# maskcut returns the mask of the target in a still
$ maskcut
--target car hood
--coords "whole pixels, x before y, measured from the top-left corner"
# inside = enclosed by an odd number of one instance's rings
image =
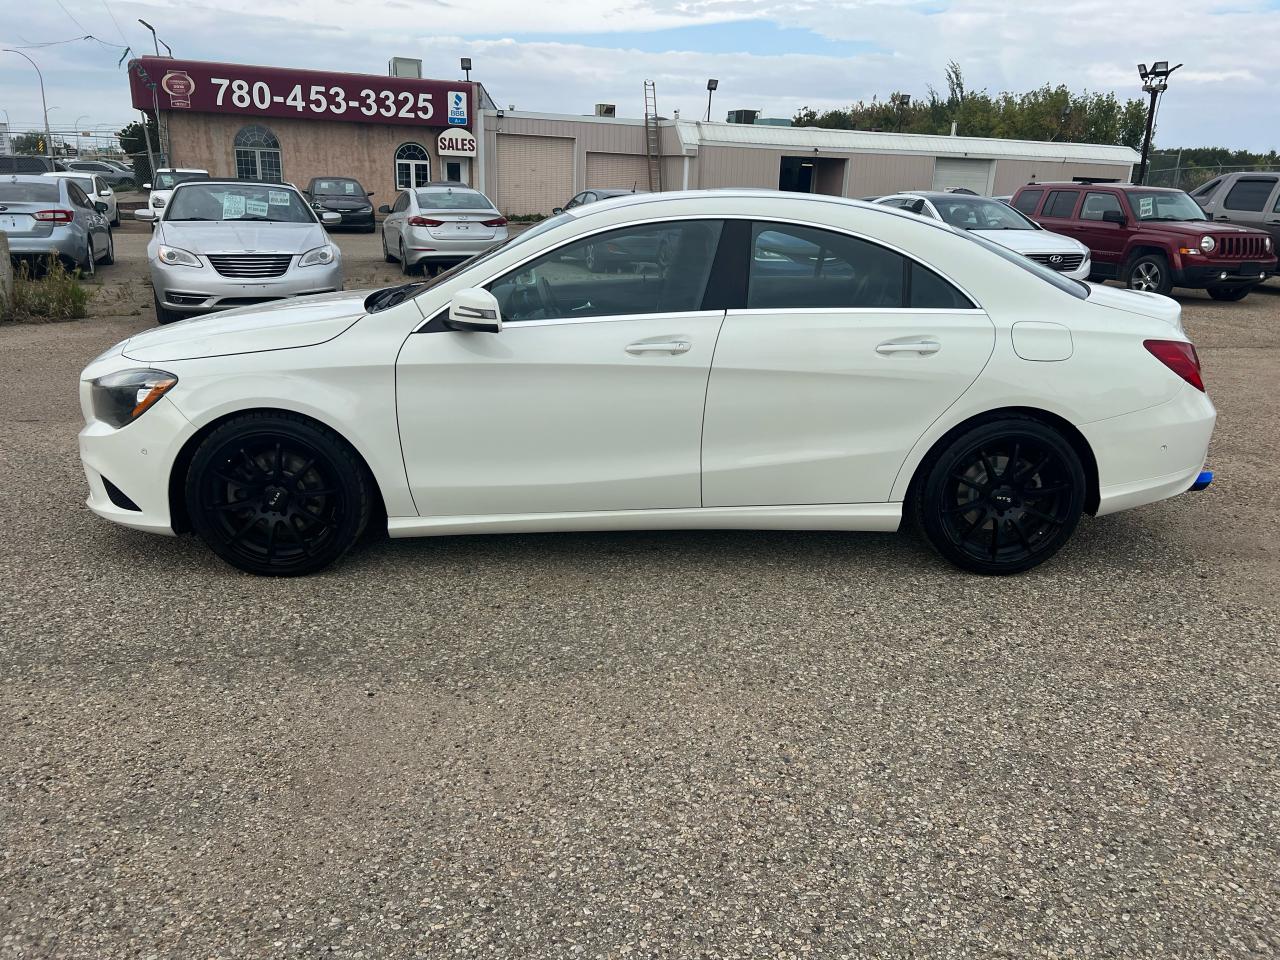
[[[188,221],[162,222],[160,241],[199,254],[298,254],[326,243],[327,239],[320,225],[315,223],[287,223],[220,221],[216,222]]]
[[[1088,253],[1088,248],[1075,239],[1043,230],[1018,230],[976,230],[971,232],[1020,254]]]
[[[123,354],[134,360],[150,363],[211,357],[311,346],[333,339],[365,315],[364,302],[368,291],[313,295],[194,317],[136,335],[125,342]]]
[[[1175,300],[1169,297],[1153,293],[1097,284],[1090,284],[1089,303],[1097,306],[1119,310],[1163,321],[1179,331],[1183,330],[1181,318],[1181,305]]]
[[[1249,234],[1266,236],[1266,232],[1254,228],[1216,221],[1136,221],[1132,225],[1138,229],[1149,231],[1156,230],[1182,236],[1192,236],[1198,238],[1207,234],[1215,235],[1232,234]]]

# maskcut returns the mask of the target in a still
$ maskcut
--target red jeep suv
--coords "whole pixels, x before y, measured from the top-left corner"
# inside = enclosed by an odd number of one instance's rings
[[[1074,238],[1090,247],[1093,267],[1092,279],[1119,279],[1132,289],[1168,294],[1173,287],[1204,288],[1215,300],[1240,300],[1277,269],[1277,258],[1271,237],[1265,231],[1210,221],[1192,198],[1181,190],[1123,184],[1031,183],[1019,189],[1011,200],[1013,206],[1048,230]]]

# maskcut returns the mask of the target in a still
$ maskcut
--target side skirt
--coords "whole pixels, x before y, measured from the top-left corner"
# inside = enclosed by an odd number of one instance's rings
[[[708,529],[825,530],[892,532],[898,530],[902,514],[902,503],[874,503],[870,504],[843,504],[693,508],[536,514],[426,517],[392,517],[387,520],[390,537],[593,531]]]

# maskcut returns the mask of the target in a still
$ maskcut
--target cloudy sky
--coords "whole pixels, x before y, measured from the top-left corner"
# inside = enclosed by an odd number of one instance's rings
[[[426,76],[448,79],[458,76],[458,57],[471,56],[479,78],[503,106],[560,113],[590,113],[595,102],[614,102],[623,116],[642,115],[642,80],[656,80],[660,112],[697,118],[705,111],[705,79],[719,78],[714,114],[738,107],[763,109],[766,115],[789,116],[800,106],[833,107],[896,89],[923,96],[929,84],[945,89],[943,72],[948,59],[960,61],[970,88],[1022,91],[1047,83],[1139,97],[1135,63],[1166,59],[1187,64],[1173,79],[1159,116],[1157,146],[1217,145],[1262,150],[1280,147],[1280,0],[1020,0],[507,0],[180,0],[3,0],[0,46],[21,46],[43,69],[52,127],[118,126],[130,116],[126,76],[116,64],[124,45],[149,53],[152,41],[137,19],[150,21],[178,57],[385,74],[390,55],[421,58]],[[0,105],[17,131],[40,126],[40,104],[35,72],[20,57],[0,53]],[[117,47],[86,41],[34,47],[87,33]]]

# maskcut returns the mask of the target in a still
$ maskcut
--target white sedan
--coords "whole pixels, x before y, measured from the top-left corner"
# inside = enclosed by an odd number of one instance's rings
[[[691,528],[895,530],[904,522],[917,526],[944,557],[969,570],[996,575],[1026,570],[1056,553],[1085,512],[1101,515],[1158,501],[1209,483],[1204,460],[1216,417],[1174,300],[1072,281],[964,231],[884,207],[822,196],[725,191],[638,195],[593,204],[559,215],[435,279],[377,291],[323,295],[213,315],[138,334],[97,357],[82,373],[80,447],[94,513],[124,525],[166,535],[193,529],[225,561],[253,573],[287,575],[319,571],[353,547],[368,524],[384,524],[392,537],[511,532]],[[631,269],[595,274],[583,265],[590,244],[636,255]]]

